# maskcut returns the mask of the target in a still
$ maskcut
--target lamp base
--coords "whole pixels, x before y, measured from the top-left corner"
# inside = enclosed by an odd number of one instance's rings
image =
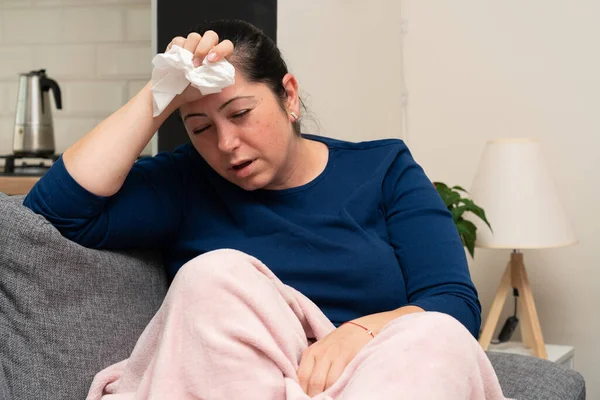
[[[502,279],[480,336],[479,341],[484,350],[488,350],[493,334],[497,325],[507,296],[511,287],[519,289],[519,297],[523,305],[521,308],[521,328],[522,340],[525,347],[531,349],[532,354],[538,358],[547,359],[547,355],[542,333],[533,297],[528,278],[523,261],[523,253],[513,252]]]

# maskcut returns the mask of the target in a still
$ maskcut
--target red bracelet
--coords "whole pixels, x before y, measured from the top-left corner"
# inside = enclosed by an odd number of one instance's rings
[[[350,324],[351,324],[361,328],[365,330],[367,334],[368,334],[374,338],[374,334],[371,330],[364,326],[359,324],[352,321],[348,321],[344,323],[341,325]]]

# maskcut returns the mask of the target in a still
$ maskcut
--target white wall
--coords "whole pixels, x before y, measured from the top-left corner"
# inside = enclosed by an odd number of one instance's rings
[[[0,65],[0,154],[11,153],[18,73],[45,67],[49,76],[57,80],[63,90],[63,110],[54,112],[56,148],[61,152],[127,101],[150,78],[152,53],[151,40],[151,0],[0,0],[0,49],[3,61]],[[298,78],[311,115],[304,118],[306,131],[352,140],[365,140],[387,137],[402,137],[402,77],[400,1],[374,0],[367,5],[363,2],[343,0],[278,0],[278,42],[292,71]]]
[[[597,152],[600,147],[600,50],[600,2],[595,0],[563,1],[554,0],[504,1],[454,0],[405,0],[402,11],[409,24],[404,44],[405,77],[408,91],[408,144],[431,178],[470,187],[486,140],[499,137],[535,136],[541,139],[549,166],[579,241],[578,245],[568,248],[525,252],[525,259],[546,342],[575,345],[575,368],[584,374],[588,387],[588,399],[600,398],[600,376],[597,365],[600,355],[600,291],[598,287],[600,283],[600,219],[598,208],[600,201],[600,157]],[[506,251],[477,249],[471,271],[480,293],[485,317],[510,254]],[[506,312],[511,312],[512,299],[508,299]]]
[[[372,0],[368,2],[351,0],[278,0],[278,44],[291,72],[297,77],[309,110],[309,117],[305,119],[304,132],[357,141],[389,137],[402,137],[403,108],[402,103],[403,84],[402,79],[402,31],[399,1],[381,0]]]
[[[16,1],[0,0],[0,52],[2,61],[0,65],[0,154],[12,153],[12,136],[17,95],[18,74],[45,67],[49,76],[58,82],[62,90],[63,110],[54,110],[56,152],[60,153],[122,105],[150,79],[152,64],[150,0],[20,0]]]

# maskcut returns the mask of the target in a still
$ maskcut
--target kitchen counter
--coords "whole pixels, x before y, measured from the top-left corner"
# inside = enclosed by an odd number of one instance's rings
[[[35,184],[40,178],[40,176],[15,175],[13,174],[4,174],[0,172],[0,192],[4,193],[8,195],[14,195],[27,194]]]
[[[20,195],[27,194],[35,184],[47,171],[55,158],[45,157],[22,157],[11,155],[0,155],[0,192],[10,195]],[[9,172],[6,169],[10,158],[11,165]]]

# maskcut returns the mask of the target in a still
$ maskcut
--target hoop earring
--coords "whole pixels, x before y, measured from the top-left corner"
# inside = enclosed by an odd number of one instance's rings
[[[293,112],[289,112],[290,115],[294,118],[294,122],[296,122],[297,121],[299,117]]]

